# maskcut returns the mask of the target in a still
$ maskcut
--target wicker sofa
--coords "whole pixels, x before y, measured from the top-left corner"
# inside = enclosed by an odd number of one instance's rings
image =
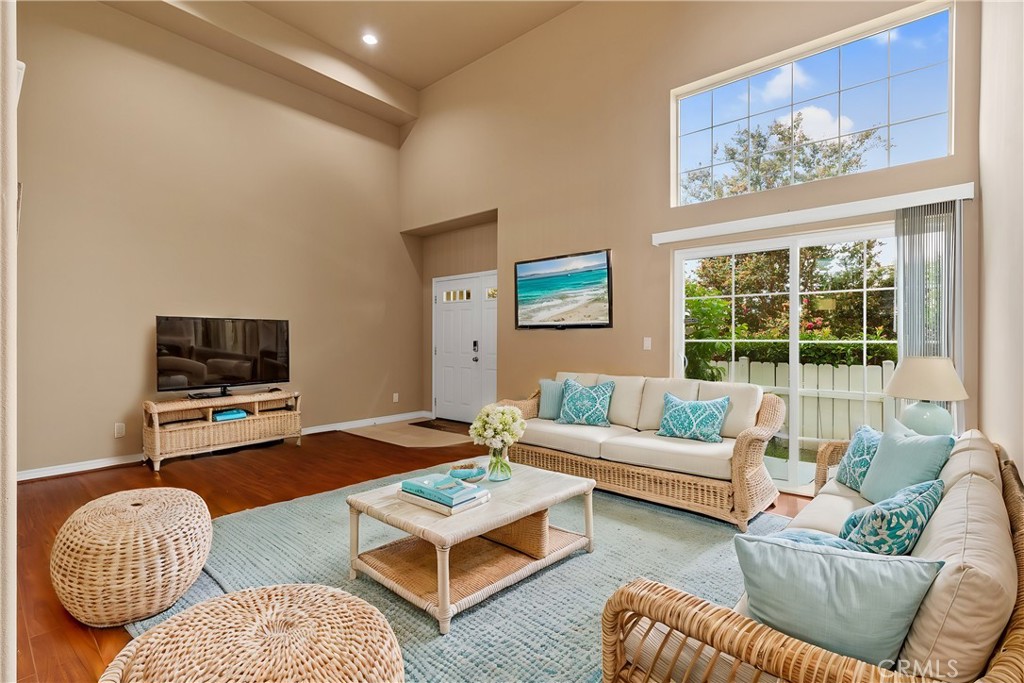
[[[572,378],[587,386],[614,380],[615,384],[608,413],[610,427],[562,424],[538,417],[539,393],[524,401],[503,401],[521,407],[528,423],[523,438],[508,449],[511,461],[594,479],[598,488],[712,516],[735,524],[745,533],[748,521],[771,505],[779,494],[763,462],[767,443],[783,424],[786,406],[781,399],[752,384],[559,372],[555,380]],[[685,400],[709,400],[729,395],[730,403],[722,433],[723,441],[720,445],[656,435],[667,391]]]
[[[919,608],[893,671],[841,655],[791,637],[747,617],[745,596],[734,609],[714,605],[670,586],[641,578],[617,590],[606,604],[603,616],[603,682],[703,680],[820,683],[921,682],[925,681],[1007,683],[1024,681],[1024,487],[1013,464],[999,459],[998,452],[981,433],[973,430],[957,441],[952,456],[940,475],[946,485],[942,500],[911,555],[946,562]],[[811,528],[834,533],[848,512],[868,502],[828,477],[847,447],[844,441],[821,446],[818,456],[817,497],[790,523],[793,528]]]

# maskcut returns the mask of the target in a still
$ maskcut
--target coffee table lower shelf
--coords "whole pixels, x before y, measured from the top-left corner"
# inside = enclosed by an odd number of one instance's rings
[[[412,535],[360,554],[352,560],[352,569],[366,575],[438,619],[441,634],[447,633],[452,616],[581,549],[589,549],[590,541],[586,536],[551,526],[548,530],[548,554],[541,559],[536,559],[517,550],[481,537],[471,538],[445,550]],[[448,596],[438,595],[447,583]],[[440,606],[447,603],[447,611]]]

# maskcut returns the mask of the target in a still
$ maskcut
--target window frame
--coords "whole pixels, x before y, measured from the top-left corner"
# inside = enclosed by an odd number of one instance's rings
[[[802,44],[672,89],[669,97],[670,149],[670,208],[709,204],[717,199],[689,204],[680,201],[679,136],[679,100],[746,78],[753,77],[791,63],[931,15],[949,10],[947,109],[947,157],[955,155],[955,125],[954,98],[956,4],[953,0],[931,1],[922,2]],[[758,190],[732,196],[744,196],[766,191]],[[886,168],[877,170],[885,170],[893,167],[887,163]],[[853,173],[831,177],[844,177]],[[798,185],[817,182],[813,180]],[[887,82],[893,77],[889,74]],[[887,123],[887,129],[893,124]]]
[[[876,239],[891,239],[895,237],[895,221],[878,221],[829,230],[822,230],[769,238],[726,243],[692,248],[681,247],[673,251],[671,303],[672,314],[671,327],[671,373],[674,378],[684,378],[686,298],[685,294],[686,262],[690,260],[782,249],[789,249],[790,268],[789,311],[799,311],[801,296],[799,262],[801,248],[846,242]],[[802,410],[800,391],[800,315],[791,315],[787,338],[771,342],[788,344],[790,374],[788,387],[765,387],[764,391],[786,392],[789,396],[792,408],[789,417],[790,430],[786,437],[797,447],[790,449],[786,479],[779,479],[780,485],[793,490],[799,490],[800,462],[792,458],[793,449],[799,452],[800,442],[821,442],[829,439],[802,436],[799,432]],[[868,394],[878,393],[864,391],[848,396],[838,395],[842,392],[831,391],[825,398],[862,398],[866,402]],[[896,283],[892,289],[898,310],[899,267],[897,262]],[[736,295],[734,290],[729,297],[733,301]],[[722,381],[733,381],[731,375]],[[854,343],[869,344],[866,340]],[[840,340],[833,343],[850,343]],[[732,315],[735,323],[735,307]],[[733,347],[738,342],[732,339]]]

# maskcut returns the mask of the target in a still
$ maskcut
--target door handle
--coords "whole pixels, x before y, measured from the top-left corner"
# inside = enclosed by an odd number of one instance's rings
[[[475,355],[472,359],[473,362],[478,362],[479,360],[480,359],[476,356]]]

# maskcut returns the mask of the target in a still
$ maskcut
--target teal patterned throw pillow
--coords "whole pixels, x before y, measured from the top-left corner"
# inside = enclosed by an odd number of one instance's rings
[[[854,511],[846,520],[840,534],[841,538],[861,546],[866,551],[884,555],[908,555],[912,551],[932,514],[940,503],[944,486],[943,480],[933,480],[909,486],[899,491],[892,497],[869,507]]]
[[[729,404],[729,396],[707,401],[685,401],[667,392],[664,395],[664,412],[657,435],[671,437],[692,439],[707,442],[718,443],[722,442],[721,431]]]
[[[883,434],[866,425],[859,428],[854,435],[846,452],[841,460],[835,477],[838,482],[854,490],[859,492],[865,476],[877,451],[878,446]]]
[[[864,548],[852,542],[829,533],[812,529],[788,528],[771,534],[766,538],[778,538],[811,545],[822,546],[846,550],[865,552]]]
[[[614,389],[615,383],[611,381],[591,387],[584,386],[572,379],[566,379],[563,386],[563,396],[559,415],[555,422],[565,424],[578,424],[609,427],[608,414],[610,399]]]

